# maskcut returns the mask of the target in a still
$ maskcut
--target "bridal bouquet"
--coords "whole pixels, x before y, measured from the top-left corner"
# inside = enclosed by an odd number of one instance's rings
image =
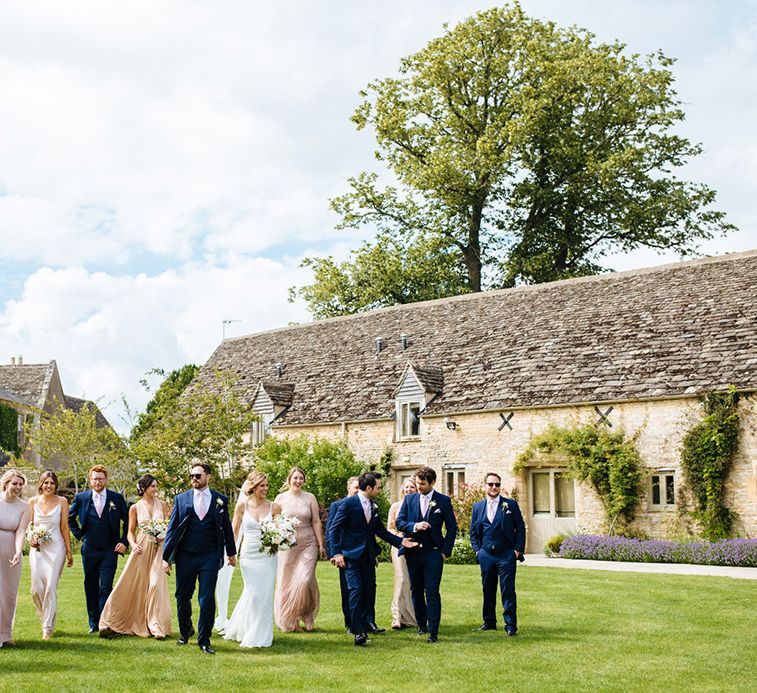
[[[36,543],[35,550],[40,551],[40,545],[52,541],[52,534],[48,529],[41,525],[30,524],[26,532],[26,537],[30,544],[33,542]]]
[[[276,554],[279,550],[284,551],[289,549],[297,544],[297,539],[296,528],[300,523],[299,519],[281,514],[268,521],[261,523],[261,545],[259,551],[272,555]]]
[[[151,537],[155,543],[158,543],[165,538],[168,522],[163,519],[152,519],[141,523],[137,526],[144,534]]]

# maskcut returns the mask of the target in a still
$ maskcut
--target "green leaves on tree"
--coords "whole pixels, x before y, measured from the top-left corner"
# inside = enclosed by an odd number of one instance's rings
[[[687,254],[695,252],[698,242],[734,228],[712,205],[716,194],[708,186],[678,179],[674,172],[703,149],[674,131],[685,116],[673,85],[672,60],[660,52],[644,57],[628,53],[623,43],[600,43],[589,31],[529,18],[517,2],[474,15],[401,62],[398,76],[370,82],[352,119],[359,129],[372,129],[377,140],[376,158],[395,180],[384,186],[376,173],[362,173],[349,180],[350,190],[330,203],[341,219],[338,228],[374,230],[377,240],[363,245],[348,261],[337,265],[332,258],[307,260],[316,270],[315,282],[299,291],[316,317],[369,309],[380,305],[591,274],[602,271],[599,260],[608,253],[647,247]],[[411,250],[431,250],[421,272],[412,272]]]

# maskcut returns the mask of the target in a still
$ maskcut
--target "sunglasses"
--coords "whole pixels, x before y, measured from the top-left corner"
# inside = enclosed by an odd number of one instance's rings
[[[501,487],[501,482],[486,482],[486,485],[490,487]]]
[[[190,474],[190,476],[191,479],[202,479],[202,478],[204,475],[204,473],[194,473]]]

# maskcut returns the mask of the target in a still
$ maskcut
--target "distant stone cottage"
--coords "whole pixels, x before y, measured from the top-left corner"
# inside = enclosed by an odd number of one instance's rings
[[[388,448],[392,454],[392,494],[417,467],[428,464],[438,470],[440,491],[453,494],[464,484],[478,484],[487,470],[497,471],[518,498],[528,519],[530,551],[537,551],[557,531],[601,531],[606,520],[600,502],[590,487],[568,480],[558,462],[543,461],[523,473],[512,473],[513,462],[534,435],[550,425],[597,423],[637,436],[637,446],[649,471],[648,492],[637,515],[637,525],[652,536],[669,536],[680,520],[680,444],[686,431],[703,416],[700,395],[734,385],[746,395],[740,401],[741,443],[728,484],[728,504],[738,515],[738,531],[750,536],[757,534],[757,398],[749,395],[757,389],[757,250],[640,270],[476,294],[394,307],[224,340],[203,368],[203,376],[219,368],[237,373],[239,393],[262,417],[251,433],[257,443],[269,435],[307,434],[344,440],[359,458],[375,462]]]

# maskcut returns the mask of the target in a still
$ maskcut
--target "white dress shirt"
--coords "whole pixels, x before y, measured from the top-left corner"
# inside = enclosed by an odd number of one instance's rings
[[[212,497],[209,488],[206,487],[204,490],[194,490],[193,504],[195,512],[200,519],[203,519],[205,514],[209,511],[211,499]],[[201,516],[200,509],[200,498],[204,497],[204,512]]]
[[[430,505],[434,491],[433,489],[427,494],[419,494],[420,509],[422,517],[425,517],[430,507]],[[418,531],[418,525],[421,523],[415,523],[415,531]]]

